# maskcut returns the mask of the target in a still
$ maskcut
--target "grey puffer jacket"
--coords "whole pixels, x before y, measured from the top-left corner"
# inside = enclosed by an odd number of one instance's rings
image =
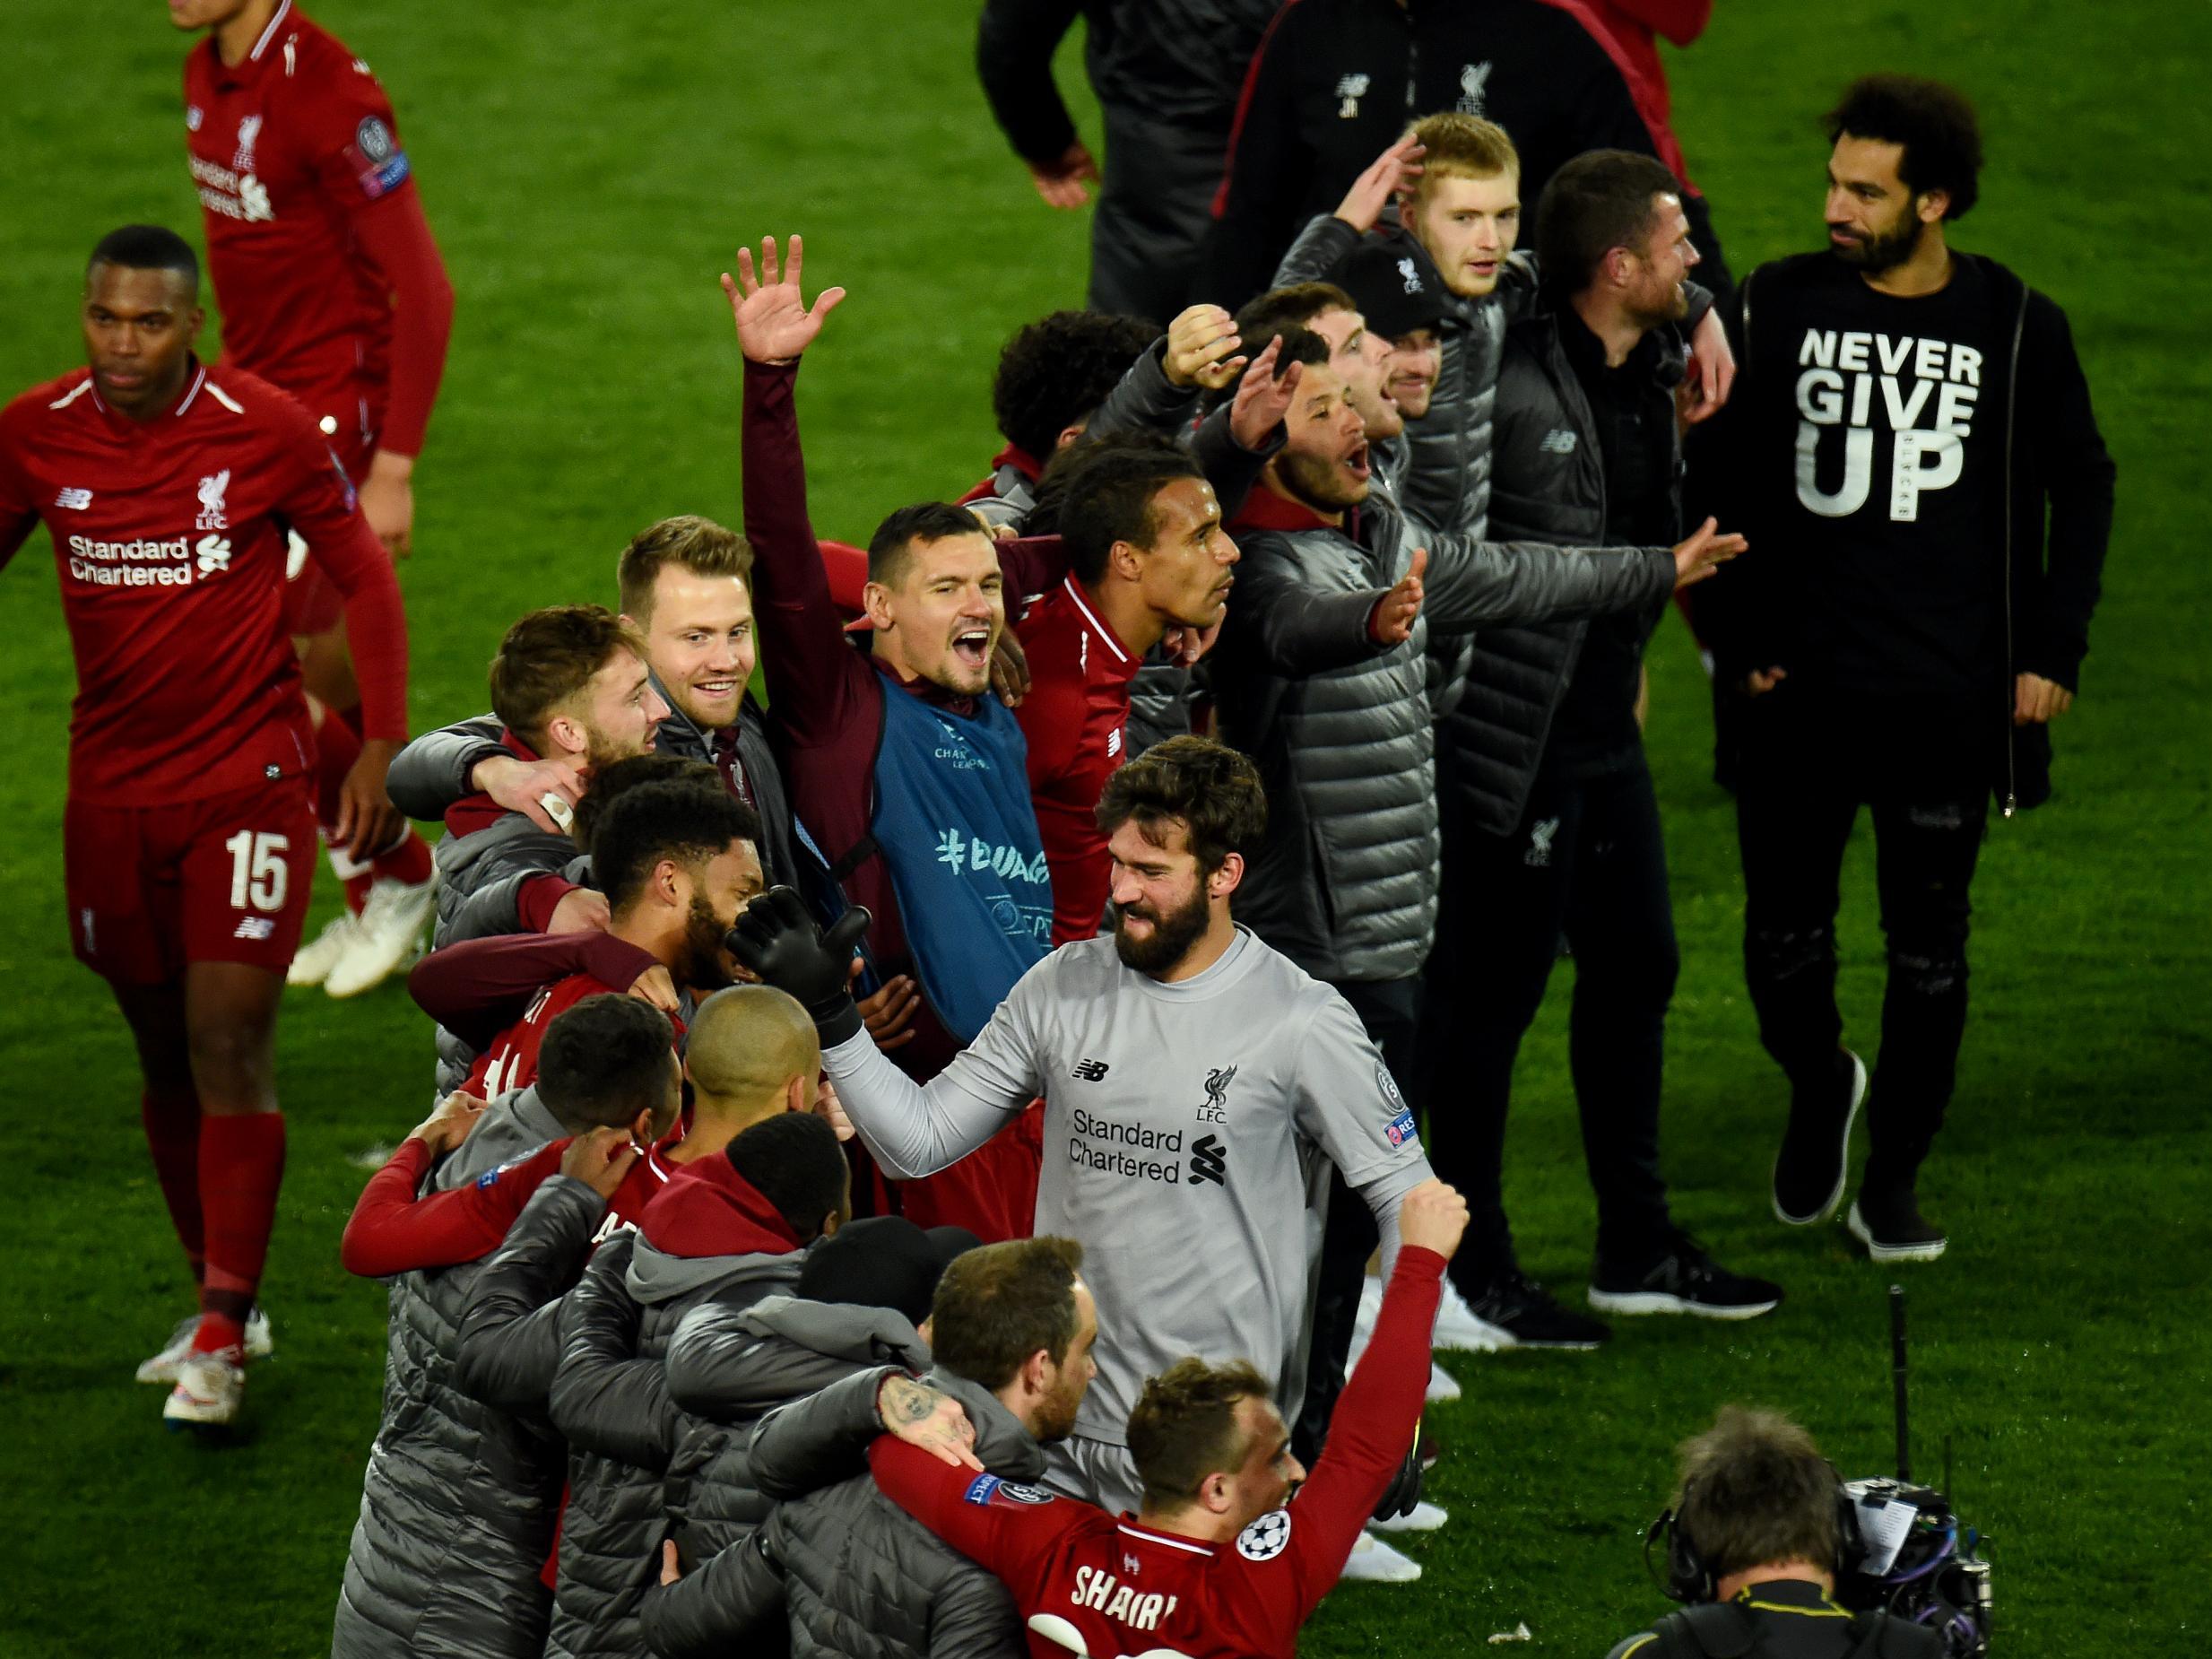
[[[1499,378],[1490,515],[1500,534],[1567,546],[1602,543],[1607,515],[1601,433],[1559,336],[1559,321],[1551,310],[1540,308],[1512,324]],[[1456,708],[1444,723],[1439,774],[1453,820],[1487,836],[1510,836],[1520,823],[1542,760],[1551,723],[1574,673],[1588,626],[1580,621],[1484,630]],[[1676,433],[1670,390],[1683,377],[1687,354],[1680,337],[1669,328],[1657,335],[1660,355],[1651,392],[1656,421]],[[1679,443],[1678,435],[1673,495],[1677,529],[1680,518]],[[1653,603],[1646,622],[1655,624],[1664,608],[1663,598]],[[1557,435],[1573,434],[1564,451]]]
[[[664,1489],[668,1518],[687,1577],[646,1597],[643,1622],[648,1644],[665,1659],[687,1659],[735,1651],[741,1642],[768,1645],[752,1625],[773,1623],[765,1603],[716,1594],[715,1580],[700,1570],[725,1551],[754,1549],[753,1534],[768,1517],[773,1504],[755,1485],[750,1457],[753,1429],[762,1414],[865,1369],[879,1373],[887,1363],[917,1372],[929,1366],[928,1348],[904,1316],[889,1309],[771,1296],[743,1310],[711,1301],[685,1315],[670,1343],[664,1368],[671,1397],[684,1413]],[[758,1591],[782,1607],[781,1576]]]
[[[401,1655],[534,1659],[543,1647],[549,1610],[540,1572],[553,1539],[566,1450],[546,1425],[485,1405],[459,1387],[453,1372],[456,1334],[479,1265],[471,1264],[403,1275],[392,1281],[382,1420],[367,1466],[361,1509],[349,1548],[333,1631],[333,1659],[401,1659]],[[567,1133],[530,1089],[494,1101],[466,1142],[432,1172],[428,1189],[447,1190],[499,1170]]]
[[[636,1233],[626,1232],[602,1244],[576,1289],[566,1298],[561,1322],[561,1362],[550,1395],[553,1423],[569,1441],[568,1501],[560,1535],[556,1596],[545,1651],[548,1659],[636,1655],[643,1645],[638,1610],[646,1586],[657,1581],[657,1550],[665,1530],[662,1488],[681,1422],[667,1392],[664,1362],[668,1344],[684,1315],[712,1298],[741,1307],[795,1284],[802,1253],[681,1257],[664,1253]]]
[[[1254,758],[1268,788],[1268,831],[1237,896],[1237,916],[1309,973],[1330,983],[1401,979],[1419,972],[1433,942],[1438,878],[1439,837],[1427,652],[1430,630],[1451,634],[1505,622],[1570,619],[1636,609],[1670,593],[1676,575],[1669,549],[1642,549],[1593,556],[1528,543],[1490,543],[1435,532],[1410,536],[1404,517],[1376,498],[1353,515],[1350,534],[1273,496],[1258,523],[1236,527],[1242,556],[1236,598],[1216,653],[1215,683],[1222,740]],[[1408,641],[1379,648],[1367,630],[1375,604],[1407,572],[1416,539],[1429,549],[1424,605]]]
[[[864,1451],[880,1430],[875,1400],[886,1370],[865,1371],[769,1415],[755,1433],[752,1467],[760,1490],[781,1501],[756,1545],[730,1551],[729,1580],[783,1577],[787,1594],[793,1659],[1016,1659],[1028,1652],[1024,1628],[1011,1594],[996,1577],[955,1551],[886,1498],[865,1472]],[[1042,1449],[993,1394],[978,1385],[940,1369],[924,1380],[959,1399],[976,1430],[976,1454],[991,1472],[1009,1480],[1035,1483],[1045,1470]]]

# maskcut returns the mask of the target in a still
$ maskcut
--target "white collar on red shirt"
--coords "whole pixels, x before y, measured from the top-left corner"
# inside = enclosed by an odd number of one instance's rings
[[[1146,1542],[1210,1558],[1215,1554],[1214,1546],[1200,1541],[1165,1533],[1140,1525],[1132,1520],[1126,1518],[1117,1523],[1117,1530],[1129,1536]]]
[[[1063,580],[1064,589],[1089,631],[1097,636],[1106,647],[1116,663],[1125,664],[1132,660],[1113,631],[1097,614],[1074,576],[1071,573]]]
[[[282,24],[288,16],[291,6],[291,0],[282,0],[249,53],[248,61],[257,61],[261,59]]]
[[[195,359],[191,375],[179,399],[167,413],[171,416],[181,416],[189,409],[207,380],[207,369]],[[96,380],[89,371],[80,388],[81,392],[89,392],[93,404],[103,416],[120,421],[127,420],[108,406],[98,392]],[[74,401],[80,393],[74,392],[53,403],[50,407],[60,408]]]

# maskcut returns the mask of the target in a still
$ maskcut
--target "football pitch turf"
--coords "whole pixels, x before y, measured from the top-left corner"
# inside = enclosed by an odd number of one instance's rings
[[[1976,889],[1974,1004],[1951,1119],[1923,1186],[1955,1242],[1940,1264],[1882,1273],[1835,1229],[1788,1232],[1770,1218],[1765,1186],[1783,1098],[1743,996],[1733,811],[1709,778],[1705,688],[1686,634],[1670,621],[1652,646],[1651,750],[1670,845],[1683,967],[1670,1027],[1666,1157],[1679,1216],[1728,1264],[1786,1283],[1785,1307],[1749,1325],[1625,1320],[1605,1352],[1449,1357],[1466,1398],[1430,1414],[1449,1528],[1410,1542],[1423,1582],[1333,1594],[1304,1643],[1314,1655],[1465,1653],[1525,1621],[1534,1650],[1596,1655],[1663,1605],[1638,1567],[1639,1532],[1663,1499],[1672,1445],[1734,1398],[1794,1411],[1847,1475],[1889,1470],[1884,1285],[1913,1288],[1917,1473],[1935,1477],[1949,1435],[1959,1509],[1992,1538],[1999,1652],[2110,1656],[2200,1651],[2212,1620],[2201,1484],[2212,1362],[2208,906],[2204,410],[2212,396],[2199,164],[2212,144],[2201,79],[2212,38],[2199,5],[1723,1],[1705,42],[1672,58],[1680,132],[1737,270],[1818,242],[1823,151],[1813,117],[1851,74],[1900,67],[1953,78],[1980,100],[1988,131],[1984,198],[1956,241],[2008,260],[2067,308],[2120,473],[2120,517],[2079,703],[2059,726],[2058,800],[1991,830]],[[801,403],[819,530],[858,541],[891,506],[964,488],[995,448],[986,392],[997,347],[1020,321],[1082,297],[1089,218],[1046,212],[992,126],[973,79],[970,1],[493,5],[325,0],[314,13],[375,65],[389,90],[459,297],[451,360],[418,483],[417,553],[406,569],[418,730],[481,708],[484,665],[507,621],[537,604],[612,598],[613,554],[638,527],[673,511],[737,519],[737,354],[716,280],[742,239],[803,232],[808,286],[850,289],[804,370]],[[68,956],[59,851],[71,664],[43,533],[0,579],[7,745],[0,776],[0,1090],[14,1147],[0,1307],[0,1655],[308,1654],[323,1649],[379,1401],[385,1295],[339,1270],[337,1235],[366,1176],[355,1160],[421,1118],[430,1082],[429,1029],[396,982],[351,1004],[291,994],[279,1049],[291,1158],[266,1284],[278,1355],[255,1370],[242,1432],[225,1447],[161,1432],[159,1394],[129,1379],[190,1303],[141,1135],[132,1049],[105,990]],[[165,221],[200,240],[181,145],[178,39],[157,4],[25,0],[4,48],[0,397],[82,360],[74,310],[83,254],[116,223]],[[1507,1187],[1526,1268],[1578,1300],[1592,1224],[1565,1061],[1566,971],[1524,1050]],[[1882,964],[1863,833],[1847,867],[1841,987],[1851,1040],[1874,1047]],[[1086,112],[1072,47],[1061,78]]]

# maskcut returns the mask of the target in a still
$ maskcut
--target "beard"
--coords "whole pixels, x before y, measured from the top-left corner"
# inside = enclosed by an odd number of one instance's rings
[[[1927,227],[1916,215],[1907,211],[1891,230],[1869,234],[1864,241],[1843,246],[1830,245],[1838,258],[1866,274],[1878,274],[1903,264],[1916,253]]]
[[[1278,477],[1300,501],[1321,512],[1339,512],[1364,502],[1369,492],[1367,484],[1347,480],[1336,464],[1306,455],[1285,453],[1277,459]]]
[[[1071,1368],[1063,1376],[1062,1385],[1035,1409],[1031,1434],[1039,1444],[1051,1444],[1067,1439],[1074,1432],[1086,1388],[1077,1380],[1082,1375]]]
[[[619,745],[594,728],[587,732],[587,745],[584,758],[591,771],[596,773],[617,762],[652,751],[650,736],[643,748],[627,748]]]
[[[1164,914],[1141,907],[1116,913],[1115,941],[1117,956],[1123,965],[1138,972],[1155,976],[1175,967],[1206,932],[1211,910],[1203,880],[1199,881],[1189,901]],[[1153,924],[1150,934],[1141,940],[1132,936],[1126,926],[1132,913]]]
[[[724,943],[731,929],[705,899],[694,895],[688,910],[682,950],[674,977],[679,993],[687,991],[698,995],[722,989],[734,982],[723,963]]]

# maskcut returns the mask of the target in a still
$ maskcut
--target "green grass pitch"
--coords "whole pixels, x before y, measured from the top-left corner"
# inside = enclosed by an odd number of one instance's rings
[[[2001,1651],[2079,1656],[2197,1652],[2208,1625],[2202,1438],[2212,1388],[2208,896],[2203,411],[2211,394],[2199,164],[2212,144],[2200,72],[2212,36],[2194,4],[1725,0],[1705,42],[1673,60],[1681,133],[1738,268],[1817,242],[1822,150],[1812,118],[1850,74],[1889,66],[1947,75],[1981,100],[1991,157],[1982,205],[1956,239],[2013,262],[2069,308],[2121,474],[2121,517],[2079,705],[2060,726],[2060,799],[1991,831],[1977,892],[1975,1003],[1952,1120],[1925,1185],[1956,1242],[1941,1264],[1913,1271],[1920,1468],[1931,1473],[1948,1431],[1964,1513],[1994,1536]],[[994,448],[986,391],[996,347],[1021,320],[1081,298],[1088,222],[1044,210],[989,123],[970,68],[972,3],[490,4],[327,0],[317,10],[387,82],[460,297],[451,362],[419,482],[418,553],[406,568],[418,728],[481,707],[484,661],[515,613],[552,600],[612,599],[613,553],[637,527],[675,510],[737,518],[736,354],[715,279],[742,239],[803,231],[809,282],[852,291],[808,365],[802,400],[821,530],[860,538],[889,507],[964,487]],[[280,1045],[291,1158],[268,1280],[279,1356],[256,1371],[242,1442],[221,1451],[160,1432],[158,1395],[129,1376],[189,1304],[136,1119],[136,1073],[118,1015],[65,948],[59,859],[69,657],[42,534],[0,580],[6,744],[0,777],[0,1090],[11,1141],[0,1335],[0,1655],[322,1651],[378,1402],[383,1293],[339,1272],[335,1240],[364,1175],[348,1159],[419,1118],[429,1086],[429,1033],[396,984],[351,1005],[291,996]],[[1653,646],[1652,753],[1665,810],[1684,961],[1671,1030],[1667,1160],[1679,1215],[1729,1263],[1784,1281],[1788,1305],[1746,1326],[1625,1322],[1609,1352],[1452,1358],[1467,1398],[1432,1414],[1451,1527],[1410,1545],[1427,1571],[1414,1588],[1351,1587],[1330,1600],[1306,1640],[1314,1655],[1463,1653],[1525,1620],[1539,1652],[1596,1655],[1660,1606],[1636,1564],[1638,1531],[1662,1498],[1671,1446],[1731,1397],[1782,1404],[1806,1420],[1846,1472],[1883,1472],[1889,1447],[1882,1285],[1838,1230],[1784,1234],[1764,1193],[1782,1098],[1741,990],[1732,812],[1707,779],[1705,691],[1687,638],[1670,622]],[[8,393],[82,360],[73,315],[81,259],[99,233],[134,219],[197,229],[180,143],[178,39],[158,5],[23,0],[0,58],[8,163],[0,178],[0,384]],[[1564,1064],[1564,975],[1525,1052],[1509,1192],[1529,1270],[1579,1294],[1592,1225]],[[1842,986],[1852,1037],[1873,1044],[1881,961],[1863,840],[1848,873]]]

